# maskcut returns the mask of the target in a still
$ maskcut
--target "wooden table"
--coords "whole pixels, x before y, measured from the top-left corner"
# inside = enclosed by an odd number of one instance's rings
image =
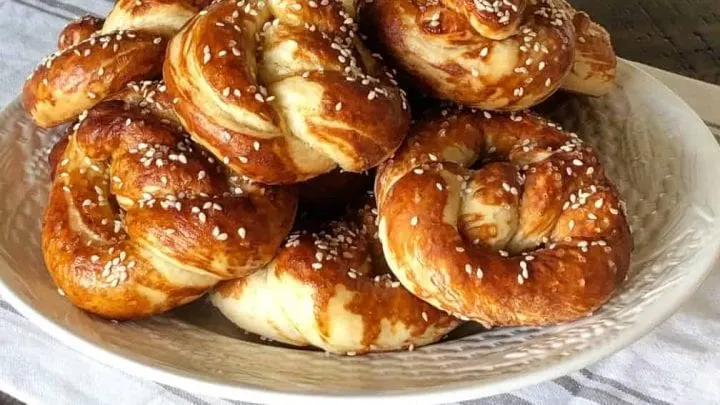
[[[711,83],[720,84],[720,0],[569,0],[575,7],[586,11],[597,21],[602,24],[611,32],[617,52],[620,56]]]

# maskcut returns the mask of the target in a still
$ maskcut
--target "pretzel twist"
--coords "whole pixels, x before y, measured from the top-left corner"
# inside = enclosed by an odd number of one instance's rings
[[[62,51],[88,39],[99,32],[102,28],[105,20],[91,15],[85,15],[67,24],[61,32],[58,38],[58,50]]]
[[[102,32],[107,33],[119,30],[129,30],[142,31],[169,38],[175,35],[182,27],[188,21],[201,10],[210,4],[212,0],[118,0],[106,19]]]
[[[539,103],[563,86],[578,92],[595,95],[603,94],[609,90],[614,80],[616,59],[609,37],[599,25],[590,22],[586,14],[577,12],[563,0],[506,0],[502,1],[476,0],[361,0],[359,5],[364,29],[396,63],[410,74],[412,83],[435,96],[465,105],[494,110],[518,111]],[[587,37],[577,36],[576,25]]]
[[[113,93],[122,89],[128,82],[157,78],[161,73],[167,37],[172,36],[188,20],[199,11],[203,1],[178,0],[119,0],[106,20],[88,16],[72,22],[63,30],[58,41],[59,50],[45,58],[32,74],[28,77],[23,89],[22,103],[37,125],[48,128],[74,120],[79,114],[97,104]]]
[[[406,288],[438,308],[487,325],[541,325],[572,320],[594,311],[609,298],[627,273],[632,245],[629,228],[615,189],[606,178],[598,157],[573,134],[565,132],[558,126],[532,114],[500,115],[465,110],[450,112],[420,122],[396,157],[380,169],[376,183],[381,215],[380,235],[390,267]],[[478,170],[469,169],[481,161]]]
[[[375,166],[392,154],[401,143],[409,125],[409,114],[402,90],[396,87],[394,79],[356,40],[354,20],[337,1],[279,0],[217,1],[191,21],[170,43],[163,73],[170,91],[176,98],[176,109],[183,123],[195,140],[216,155],[234,170],[255,180],[270,184],[295,183],[330,171],[338,166],[347,171],[360,172]]]
[[[304,227],[291,235],[276,257],[264,270],[244,279],[220,283],[212,294],[212,300],[225,316],[242,328],[268,338],[297,346],[313,345],[329,352],[353,354],[381,351],[409,349],[437,341],[457,326],[459,321],[415,297],[402,287],[389,273],[377,235],[375,202],[369,203],[350,218],[329,223],[313,233],[312,227]]]
[[[172,122],[165,123],[148,109],[139,106],[129,99],[131,104],[115,101],[104,102],[80,117],[62,151],[52,154],[58,161],[43,224],[43,253],[50,273],[56,284],[75,305],[106,318],[125,319],[154,315],[195,299],[221,280],[245,276],[268,263],[291,228],[297,203],[295,194],[289,191],[259,187],[225,174],[224,169],[177,131]],[[159,85],[146,85],[143,89],[145,102],[167,103]]]

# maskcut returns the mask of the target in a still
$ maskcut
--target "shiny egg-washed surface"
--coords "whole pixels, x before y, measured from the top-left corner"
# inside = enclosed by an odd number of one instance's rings
[[[720,208],[720,188],[711,186],[720,168],[720,151],[703,123],[671,92],[627,63],[620,63],[618,83],[610,95],[599,99],[567,96],[552,107],[552,118],[580,134],[598,152],[607,173],[626,201],[636,247],[627,282],[623,283],[615,297],[593,315],[572,323],[546,328],[508,328],[472,333],[466,329],[460,337],[412,351],[347,358],[312,351],[269,345],[241,332],[228,323],[204,301],[149,320],[118,324],[99,320],[75,308],[56,291],[43,265],[40,247],[40,214],[46,201],[49,181],[46,153],[57,133],[37,129],[15,102],[0,117],[0,194],[0,293],[27,316],[74,347],[132,373],[197,391],[240,399],[257,398],[277,402],[284,399],[277,392],[323,395],[415,395],[441,402],[494,394],[554,377],[589,364],[633,342],[671,314],[697,287],[717,257],[720,229],[715,224]]]

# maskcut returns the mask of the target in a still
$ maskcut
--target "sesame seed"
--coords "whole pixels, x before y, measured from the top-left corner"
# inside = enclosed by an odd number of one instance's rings
[[[426,312],[424,310],[422,313],[422,317],[425,322],[428,322],[428,316]]]
[[[572,161],[573,165],[578,166],[583,166],[583,162],[582,161],[578,159],[575,159]]]
[[[241,239],[245,239],[246,237],[246,230],[244,227],[240,227],[237,232]]]
[[[489,52],[489,48],[487,47],[485,47],[481,49],[480,54],[481,57],[485,57],[487,56]]]
[[[574,229],[575,225],[575,221],[574,220],[570,220],[569,222],[568,220],[568,227],[570,230]]]
[[[417,216],[413,216],[410,221],[411,226],[416,226],[418,224],[419,220]]]
[[[484,275],[484,273],[483,271],[479,266],[476,271],[476,276],[478,279],[482,279]]]
[[[322,263],[313,263],[311,266],[314,270],[318,270],[322,268],[323,267]]]
[[[522,285],[523,283],[524,285],[524,279],[521,274],[518,274],[517,279],[518,284]]]
[[[602,207],[604,202],[604,199],[600,198],[601,199],[596,200],[595,204],[594,204],[597,209],[598,207],[598,209]]]

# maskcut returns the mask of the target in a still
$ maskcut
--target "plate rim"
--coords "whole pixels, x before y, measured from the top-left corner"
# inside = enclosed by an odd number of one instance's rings
[[[603,359],[637,341],[672,316],[691,295],[698,289],[720,260],[720,239],[705,246],[697,255],[696,271],[687,274],[683,281],[674,287],[675,294],[662,300],[656,299],[653,304],[655,316],[624,331],[614,338],[603,343],[592,349],[558,361],[554,364],[508,377],[499,376],[480,382],[470,381],[417,390],[411,393],[377,393],[363,391],[341,394],[304,393],[274,390],[253,385],[239,383],[231,384],[210,381],[207,377],[165,367],[146,364],[139,360],[129,358],[89,341],[67,329],[57,322],[47,317],[9,287],[0,273],[0,296],[40,329],[68,347],[105,365],[135,376],[202,395],[260,403],[281,404],[291,400],[316,403],[363,403],[369,400],[385,403],[411,402],[425,404],[483,398],[509,392],[550,380],[580,369]],[[703,121],[687,103],[663,83],[629,61],[618,57],[619,63],[653,83],[670,98],[675,106],[682,107],[699,125],[695,138],[709,140],[715,145],[714,151],[720,162],[720,147]],[[0,256],[0,266],[10,268],[9,263]],[[9,104],[17,103],[17,99]]]

